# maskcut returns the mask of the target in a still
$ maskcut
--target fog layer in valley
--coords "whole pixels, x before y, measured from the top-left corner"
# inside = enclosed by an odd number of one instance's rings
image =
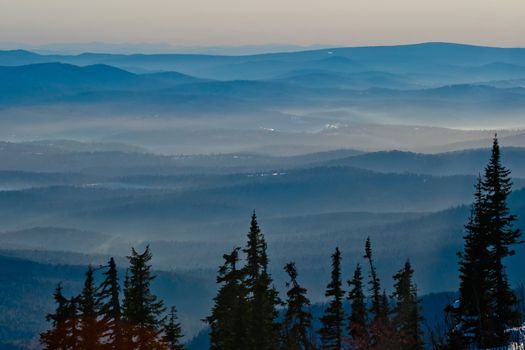
[[[293,259],[314,302],[323,299],[319,276],[329,276],[329,255],[339,245],[344,255],[344,273],[348,276],[361,256],[365,239],[371,236],[383,280],[387,281],[409,256],[416,270],[416,281],[421,294],[457,289],[457,259],[477,177],[488,160],[492,139],[496,131],[503,149],[503,163],[512,170],[514,185],[510,206],[519,217],[518,226],[525,226],[525,50],[490,48],[438,43],[406,46],[328,49],[291,53],[236,56],[186,55],[116,55],[112,54],[40,55],[25,51],[0,51],[0,222],[0,258],[19,272],[29,268],[32,273],[14,278],[11,287],[20,291],[21,298],[41,298],[32,306],[43,315],[41,320],[31,320],[26,332],[13,319],[16,304],[0,304],[0,328],[13,339],[30,339],[43,328],[45,312],[50,310],[53,285],[60,279],[70,291],[81,283],[72,277],[88,263],[101,264],[113,255],[123,267],[130,248],[151,246],[159,276],[157,290],[170,301],[176,299],[189,337],[197,333],[210,306],[214,290],[214,275],[224,252],[244,243],[251,213],[255,209],[268,243],[271,269],[278,287],[284,285],[282,265]],[[523,250],[520,246],[517,256],[509,259],[509,273],[514,283],[522,282]],[[26,311],[20,318],[28,321],[32,314]]]

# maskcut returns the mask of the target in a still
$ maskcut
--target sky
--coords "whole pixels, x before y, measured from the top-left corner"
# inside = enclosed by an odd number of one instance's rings
[[[525,47],[525,0],[300,0],[0,0],[0,42],[31,45],[45,45],[55,43],[85,43],[92,42],[154,45],[159,44],[177,46],[230,46],[276,44],[352,46],[373,45],[388,45],[434,41],[452,42],[505,47]]]

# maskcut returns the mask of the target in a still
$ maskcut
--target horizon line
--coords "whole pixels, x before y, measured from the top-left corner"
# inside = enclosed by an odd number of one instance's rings
[[[59,43],[53,43],[38,45],[25,44],[21,43],[12,45],[20,45],[20,48],[0,48],[0,52],[26,52],[42,56],[78,56],[92,54],[106,54],[127,56],[140,55],[189,55],[212,56],[254,56],[270,54],[298,53],[328,50],[349,49],[384,48],[435,45],[461,46],[466,47],[496,49],[510,50],[515,49],[525,49],[525,46],[501,46],[483,45],[457,42],[437,41],[424,41],[422,42],[403,43],[397,44],[369,45],[341,46],[335,46],[319,44],[306,45],[290,44],[260,44],[226,45],[198,45],[194,46],[184,45],[179,46],[181,50],[191,50],[186,52],[183,51],[177,52],[177,46],[173,46],[169,44],[155,43],[121,43],[99,42]],[[78,52],[60,52],[46,47],[55,45],[76,45],[80,46],[85,45],[95,45],[122,46],[120,47],[147,45],[160,47],[164,45],[168,47],[172,46],[173,51],[152,52],[142,51],[125,52],[105,51],[86,51],[78,50]],[[200,50],[217,50],[258,48],[271,47],[271,46],[296,48],[299,50],[287,50],[265,51],[250,53],[215,53],[197,52]],[[25,46],[34,46],[27,48],[21,48]],[[0,46],[4,45],[0,41]]]

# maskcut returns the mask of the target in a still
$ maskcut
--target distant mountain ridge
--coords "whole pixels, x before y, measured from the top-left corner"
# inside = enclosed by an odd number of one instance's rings
[[[90,137],[95,119],[99,130],[104,130],[104,140],[127,143],[131,139],[155,140],[154,148],[162,147],[162,133],[170,130],[175,134],[186,128],[183,136],[206,129],[208,133],[223,132],[220,136],[209,135],[195,144],[212,143],[201,148],[219,153],[261,149],[273,144],[283,144],[282,140],[270,140],[285,132],[283,139],[291,138],[289,132],[302,134],[311,139],[301,145],[319,145],[314,151],[330,149],[323,140],[320,145],[314,135],[328,125],[380,124],[433,126],[468,129],[514,127],[524,127],[525,97],[525,49],[496,48],[442,43],[426,43],[413,45],[321,49],[305,51],[232,56],[188,54],[111,54],[89,53],[74,55],[41,55],[22,50],[0,51],[0,117],[5,124],[0,138],[19,133],[21,122],[27,139],[44,138],[66,138],[73,132]],[[246,140],[234,140],[225,145],[218,144],[234,134],[259,144],[245,146]],[[136,127],[142,119],[151,123],[148,129]],[[276,132],[248,137],[247,129],[254,134],[264,130]],[[52,120],[58,128],[46,128],[44,124]],[[40,126],[28,129],[25,122],[36,123]],[[338,143],[337,148],[344,148],[344,143]],[[86,121],[79,127],[78,119]]]
[[[51,97],[69,95],[89,91],[158,90],[183,84],[194,83],[202,80],[175,72],[138,75],[106,64],[97,64],[85,66],[78,66],[70,64],[53,62],[51,63],[40,63],[17,66],[0,66],[0,100],[6,103],[21,102],[27,102],[28,98],[36,98],[40,100]]]
[[[352,69],[356,66],[370,70],[373,67],[380,70],[384,68],[392,69],[392,64],[403,70],[409,69],[416,63],[423,67],[442,65],[464,65],[466,61],[470,66],[481,66],[499,63],[521,65],[525,62],[525,49],[519,48],[500,48],[444,43],[423,43],[411,45],[334,48],[293,52],[235,56],[204,55],[192,54],[132,54],[134,55],[88,53],[77,55],[41,55],[23,50],[0,51],[0,65],[18,65],[48,62],[59,62],[80,65],[103,63],[121,68],[140,71],[157,70],[173,70],[204,77],[215,69],[225,79],[224,73],[235,74],[228,69],[228,65],[234,65],[238,74],[231,79],[239,78],[240,64],[253,68],[265,61],[271,61],[277,66],[292,62],[300,65],[321,68],[325,62],[331,67],[342,64]],[[221,78],[218,76],[207,76],[209,78]]]
[[[435,154],[428,154],[397,151],[385,151],[368,153],[340,159],[330,160],[324,165],[339,166],[352,166],[387,173],[409,173],[443,175],[453,175],[466,174],[475,175],[481,172],[488,159],[488,149],[475,149]],[[525,178],[525,165],[522,160],[525,159],[525,148],[505,148],[503,151],[503,160],[508,167],[513,170],[513,177],[521,177]]]

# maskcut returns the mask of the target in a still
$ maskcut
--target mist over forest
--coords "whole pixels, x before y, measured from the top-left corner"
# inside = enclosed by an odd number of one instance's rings
[[[414,278],[429,325],[458,289],[457,252],[463,248],[464,227],[470,214],[476,180],[486,166],[495,133],[501,146],[502,163],[511,170],[513,192],[509,198],[510,211],[518,216],[515,227],[525,228],[525,49],[496,48],[443,43],[428,43],[415,45],[319,49],[307,51],[245,55],[83,53],[76,55],[39,54],[23,50],[0,51],[0,286],[0,349],[38,349],[38,336],[47,326],[45,315],[53,310],[52,292],[59,280],[68,294],[80,289],[86,265],[104,265],[111,255],[123,267],[131,247],[142,250],[149,245],[153,254],[152,264],[157,278],[151,287],[162,298],[177,305],[186,341],[202,333],[217,287],[214,280],[224,254],[245,241],[254,209],[268,244],[269,266],[276,286],[283,291],[287,277],[282,266],[293,260],[301,272],[301,279],[315,308],[321,309],[330,273],[330,256],[337,245],[343,253],[342,273],[349,278],[357,262],[361,260],[366,237],[374,242],[375,260],[386,289],[392,290],[391,278],[409,257],[415,271]],[[525,247],[521,244],[507,261],[509,279],[515,288],[524,282]],[[204,350],[195,343],[189,349]]]

